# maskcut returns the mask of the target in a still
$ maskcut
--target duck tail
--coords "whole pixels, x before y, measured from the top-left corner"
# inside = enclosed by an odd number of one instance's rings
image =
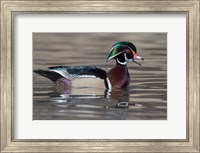
[[[34,70],[34,72],[40,75],[49,79],[54,82],[55,82],[59,79],[63,77],[63,76],[58,73],[54,72],[55,71],[43,70]]]

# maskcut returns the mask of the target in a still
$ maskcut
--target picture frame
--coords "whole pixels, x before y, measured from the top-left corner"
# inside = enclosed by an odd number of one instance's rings
[[[0,85],[1,93],[0,100],[1,98],[1,152],[200,152],[199,141],[199,96],[199,80],[200,76],[199,51],[199,15],[200,11],[199,6],[199,0],[189,1],[191,0],[183,1],[174,0],[168,1],[157,1],[153,0],[141,1],[133,0],[125,1],[89,1],[91,0],[83,1],[61,1],[57,0],[43,1],[25,0],[23,1],[1,0],[1,67],[0,69],[1,73],[1,81]],[[183,13],[187,15],[187,43],[186,41],[187,49],[187,79],[186,83],[187,89],[187,99],[186,103],[187,107],[186,113],[186,132],[187,138],[183,140],[181,139],[147,139],[139,140],[135,139],[131,140],[115,139],[101,139],[87,140],[77,139],[73,140],[49,139],[26,139],[22,140],[14,139],[13,134],[13,120],[14,116],[13,111],[15,101],[14,97],[13,60],[14,53],[13,52],[13,18],[15,13],[30,13],[34,14],[51,13],[72,13],[131,13],[164,14],[162,13],[176,14]]]

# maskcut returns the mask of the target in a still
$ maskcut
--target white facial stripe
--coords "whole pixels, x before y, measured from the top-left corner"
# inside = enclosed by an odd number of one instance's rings
[[[117,62],[122,65],[126,65],[126,60],[125,62],[121,62],[117,59],[119,58],[116,58]]]
[[[121,52],[117,54],[113,56],[112,56],[107,60],[109,60],[122,53],[124,52]]]
[[[126,63],[127,62],[132,62],[132,59],[128,59],[126,55],[126,52],[124,55]]]
[[[116,45],[114,46],[110,49],[108,56],[109,54],[110,56],[111,51],[116,47],[118,46]],[[117,55],[115,55],[111,57],[107,60],[109,60],[114,57]],[[116,54],[119,55],[121,53]]]
[[[129,60],[128,59],[126,55],[126,53],[124,53],[124,54],[125,61]]]

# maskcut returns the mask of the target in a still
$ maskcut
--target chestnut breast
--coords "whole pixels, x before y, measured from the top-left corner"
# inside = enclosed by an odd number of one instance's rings
[[[112,88],[117,89],[117,88],[121,88],[125,87],[129,84],[130,80],[130,76],[128,70],[126,66],[118,65],[117,65],[109,71],[107,75],[110,82],[112,86]]]

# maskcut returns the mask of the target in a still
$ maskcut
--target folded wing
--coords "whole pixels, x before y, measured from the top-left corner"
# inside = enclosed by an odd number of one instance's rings
[[[65,81],[70,81],[72,86],[79,87],[90,87],[105,88],[109,88],[109,84],[106,71],[102,69],[97,67],[87,66],[75,66],[71,67],[65,66],[59,66],[55,67],[49,67],[48,69],[44,70],[34,70],[34,72],[39,74],[40,75],[50,79],[51,80],[56,83],[59,83],[60,80]]]

